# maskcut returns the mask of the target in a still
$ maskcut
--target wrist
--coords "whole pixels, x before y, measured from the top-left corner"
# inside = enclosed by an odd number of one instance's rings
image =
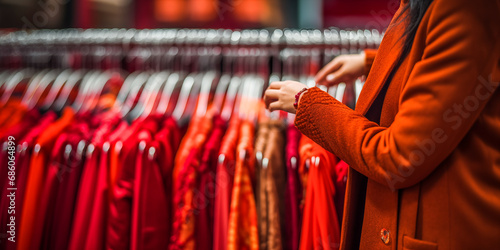
[[[295,96],[295,103],[293,105],[295,108],[296,110],[298,107],[298,105],[302,96],[306,91],[307,93],[308,88],[304,88],[298,92]]]

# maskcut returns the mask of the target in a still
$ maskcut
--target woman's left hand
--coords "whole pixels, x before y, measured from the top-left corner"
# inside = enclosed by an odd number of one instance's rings
[[[295,95],[303,89],[307,87],[306,85],[299,82],[293,81],[282,81],[278,82],[272,82],[268,88],[265,92],[264,99],[266,106],[270,111],[280,110],[285,111],[291,113],[296,113],[296,109],[293,105],[295,102]]]

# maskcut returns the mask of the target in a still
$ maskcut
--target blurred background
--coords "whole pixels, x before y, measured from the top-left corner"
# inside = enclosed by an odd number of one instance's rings
[[[140,29],[151,28],[224,28],[235,29],[258,28],[325,28],[334,26],[340,28],[385,29],[394,13],[399,5],[399,0],[0,0],[0,29],[41,29],[76,28],[136,28]]]

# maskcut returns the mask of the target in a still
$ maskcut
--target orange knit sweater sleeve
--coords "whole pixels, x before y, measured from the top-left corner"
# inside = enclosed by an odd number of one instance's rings
[[[360,173],[392,189],[407,188],[419,182],[429,175],[456,147],[473,125],[486,104],[498,87],[498,83],[493,83],[488,81],[500,58],[500,52],[498,24],[487,8],[476,8],[469,4],[465,7],[451,1],[436,1],[429,18],[429,22],[425,28],[427,32],[423,57],[411,70],[408,80],[403,86],[399,100],[399,110],[390,127],[383,127],[367,119],[360,113],[349,108],[318,88],[312,88],[302,95],[297,111],[295,123],[302,133],[339,157]],[[474,107],[463,111],[467,102]],[[457,106],[462,110],[457,112]]]
[[[364,74],[366,77],[369,73],[373,63],[375,59],[376,53],[377,55],[377,50],[375,49],[366,49],[364,50],[365,56],[364,73]]]

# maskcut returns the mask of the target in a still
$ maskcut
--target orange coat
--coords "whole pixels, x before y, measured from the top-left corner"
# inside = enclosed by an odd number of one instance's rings
[[[380,124],[368,120],[369,112],[376,111],[376,99],[401,51],[400,41],[405,24],[394,19],[378,50],[355,111],[347,107],[317,88],[312,88],[302,96],[297,112],[296,125],[304,134],[342,159],[350,165],[341,240],[341,249],[491,249],[500,247],[500,91],[498,87],[500,79],[500,0],[435,0],[428,9],[417,31],[412,50],[390,82],[384,99],[380,100]]]

